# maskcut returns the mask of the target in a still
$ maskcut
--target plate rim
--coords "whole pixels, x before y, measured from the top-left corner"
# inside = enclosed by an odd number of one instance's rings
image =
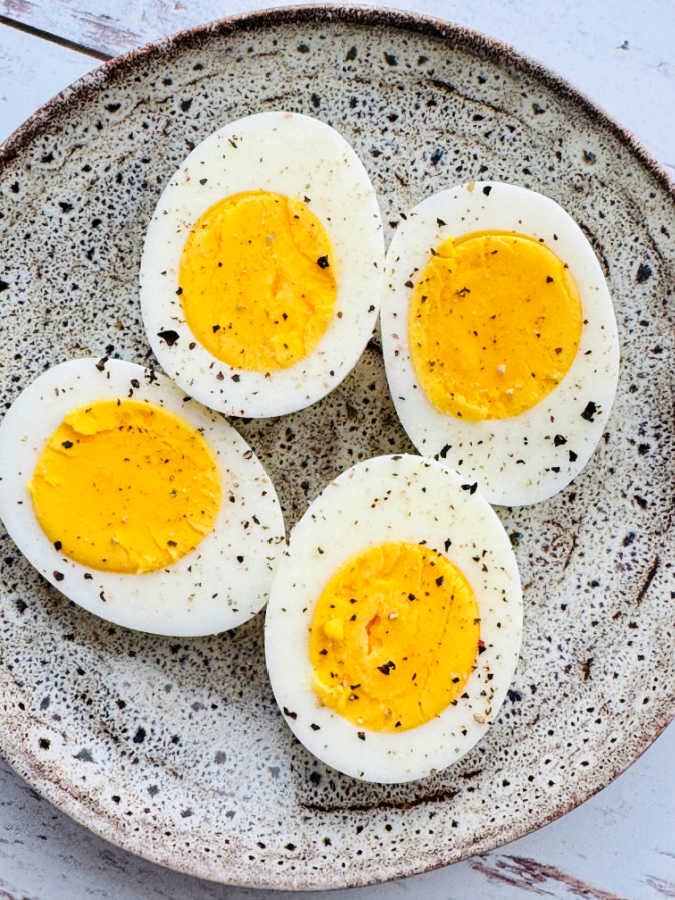
[[[609,131],[659,184],[661,188],[675,199],[675,182],[664,165],[653,156],[631,130],[620,124],[601,107],[570,82],[527,54],[521,53],[507,43],[462,25],[424,14],[387,7],[359,6],[335,3],[311,3],[256,10],[218,19],[182,30],[109,59],[76,80],[41,106],[0,144],[0,172],[53,120],[70,105],[96,94],[117,73],[155,55],[163,56],[180,50],[195,40],[273,27],[277,24],[303,24],[318,26],[336,21],[366,27],[386,26],[448,41],[474,53],[482,53],[493,61],[503,62],[539,82],[557,95],[581,108],[600,128]],[[381,877],[350,878],[335,884],[306,874],[300,879],[243,880],[235,871],[214,873],[183,861],[178,865],[169,852],[141,852],[116,828],[114,820],[94,804],[90,805],[47,772],[47,767],[33,756],[18,737],[0,726],[0,752],[11,768],[43,797],[93,834],[142,859],[194,877],[231,886],[283,890],[327,890],[372,885],[431,871],[497,848],[534,832],[563,816],[605,788],[639,759],[675,718],[675,702],[665,716],[655,719],[652,729],[642,735],[638,750],[625,765],[618,764],[591,790],[581,789],[569,800],[556,807],[533,827],[522,830],[515,824],[498,834],[490,833],[480,839],[470,854],[454,854],[451,847],[436,851],[436,859],[411,866],[393,861]]]

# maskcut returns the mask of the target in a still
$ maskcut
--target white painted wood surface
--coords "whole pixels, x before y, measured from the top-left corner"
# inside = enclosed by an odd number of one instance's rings
[[[92,58],[20,32],[0,24],[0,142],[14,130],[35,110],[57,92],[98,64]]]
[[[390,900],[422,897],[426,900],[511,900],[525,895],[596,900],[658,900],[675,897],[675,791],[674,786],[675,726],[671,726],[642,759],[607,789],[559,821],[499,851],[424,876],[347,893],[313,894],[319,900]],[[563,5],[544,0],[474,0],[469,4],[453,0],[407,0],[410,7],[473,27],[507,41],[565,76],[636,133],[663,164],[675,164],[673,2],[618,0],[597,4],[574,0]],[[0,759],[0,900],[78,900],[93,897],[109,900],[216,900],[247,900],[288,896],[217,886],[162,869],[108,845],[65,817],[33,792]],[[19,22],[101,54],[115,54],[186,26],[257,7],[260,0],[232,0],[226,4],[194,0],[0,0],[0,141],[39,105],[99,62],[91,56],[16,30],[6,20]]]

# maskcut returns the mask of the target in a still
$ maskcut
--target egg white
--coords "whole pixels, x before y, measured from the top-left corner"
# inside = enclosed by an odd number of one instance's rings
[[[153,370],[119,360],[72,359],[47,370],[28,386],[14,402],[0,425],[0,516],[11,538],[40,574],[74,602],[93,613],[119,625],[156,634],[191,636],[221,632],[239,625],[259,611],[266,602],[276,562],[286,540],[280,505],[272,482],[244,439],[221,417],[198,404]],[[139,575],[99,571],[85,567],[56,550],[37,521],[27,485],[47,441],[69,411],[92,402],[119,398],[147,402],[170,411],[201,432],[213,452],[220,470],[223,497],[214,528],[194,550],[167,568]]]
[[[511,544],[497,516],[480,494],[464,490],[456,473],[437,462],[412,455],[376,457],[355,465],[329,484],[313,502],[292,531],[288,551],[281,560],[275,576],[266,615],[265,640],[267,668],[278,705],[294,734],[319,759],[354,778],[384,783],[403,782],[424,777],[455,762],[480,740],[499,712],[518,659],[522,626],[522,599],[519,575]],[[312,687],[313,673],[309,652],[309,629],[317,600],[333,573],[359,552],[386,541],[424,542],[457,565],[471,584],[479,606],[480,636],[486,645],[464,690],[469,696],[425,724],[404,732],[382,733],[363,729],[320,703]]]
[[[599,262],[581,229],[559,205],[541,194],[507,183],[477,182],[445,190],[423,200],[399,225],[387,253],[385,294],[381,312],[383,351],[388,382],[399,419],[420,454],[439,457],[459,471],[464,482],[477,483],[490,503],[512,506],[526,505],[544,501],[566,486],[586,465],[603,433],[616,392],[619,363],[618,335],[612,302]],[[584,320],[578,352],[567,374],[551,393],[532,408],[512,418],[471,422],[438,411],[427,397],[415,373],[408,340],[408,309],[411,291],[406,282],[417,281],[433,250],[444,240],[478,230],[513,231],[538,238],[568,265],[579,289]],[[582,416],[590,401],[597,407],[591,419]],[[554,441],[558,434],[566,439],[564,443]]]
[[[330,126],[304,115],[279,111],[257,114],[228,124],[202,141],[183,162],[164,189],[148,227],[140,271],[142,312],[149,341],[164,370],[187,392],[211,408],[236,416],[261,417],[290,413],[314,403],[338,385],[356,363],[372,333],[381,299],[384,261],[383,229],[376,194],[364,167],[348,143]],[[234,193],[262,189],[308,200],[309,209],[323,222],[334,252],[338,288],[334,316],[315,350],[291,367],[266,373],[235,369],[214,356],[196,340],[185,319],[177,289],[179,264],[183,246],[195,221],[213,204]],[[159,334],[175,332],[177,337],[171,344]]]

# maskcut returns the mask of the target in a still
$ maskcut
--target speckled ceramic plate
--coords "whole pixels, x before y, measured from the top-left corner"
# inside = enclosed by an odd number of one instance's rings
[[[353,885],[429,869],[517,837],[565,812],[607,783],[649,745],[673,714],[672,590],[673,326],[665,303],[673,280],[674,204],[665,175],[632,138],[560,80],[501,45],[454,26],[398,13],[319,7],[256,14],[189,32],[100,67],[43,108],[5,144],[0,156],[0,373],[3,406],[45,367],[71,356],[116,355],[143,363],[151,359],[140,319],[137,277],[144,231],[161,189],[191,147],[226,121],[252,112],[282,107],[312,114],[338,127],[364,160],[378,191],[389,235],[403,213],[431,191],[474,177],[509,180],[551,195],[578,220],[602,262],[616,305],[623,359],[618,396],[604,439],[580,478],[552,500],[531,508],[498,511],[515,545],[525,590],[524,647],[509,699],[486,739],[456,766],[422,782],[388,787],[358,783],[322,766],[293,739],[277,711],[264,669],[261,616],[231,633],[195,641],[149,637],[114,627],[72,605],[35,574],[3,532],[0,616],[0,748],[17,770],[54,803],[101,835],[154,861],[224,882],[291,888]],[[392,409],[376,338],[346,382],[318,404],[286,418],[237,423],[276,481],[290,527],[325,483],[358,458],[410,447]]]

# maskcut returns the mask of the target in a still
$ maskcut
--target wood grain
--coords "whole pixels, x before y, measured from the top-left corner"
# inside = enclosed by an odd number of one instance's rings
[[[258,0],[239,0],[226,4],[215,3],[211,0],[193,0],[183,3],[178,0],[147,0],[143,4],[130,0],[81,0],[80,4],[62,0],[2,0],[0,8],[6,19],[59,36],[77,43],[83,51],[91,50],[108,55],[116,55],[178,31],[233,14],[254,10],[266,5]],[[269,5],[291,5],[283,1]]]
[[[590,900],[626,900],[614,893],[603,890],[564,872],[556,866],[542,863],[530,858],[510,855],[494,856],[490,858],[475,860],[471,865],[474,870],[483,873],[490,881],[519,888],[540,896],[552,896],[552,889],[566,888],[573,896]]]
[[[105,11],[106,4],[94,1],[86,5],[93,8],[83,10],[69,3],[26,0],[2,0],[0,7],[6,19],[73,42],[84,52],[93,51],[106,56],[117,55],[151,40],[151,32],[126,27],[124,23],[137,17],[132,14],[135,4],[125,1],[118,4],[107,3],[108,10],[115,6],[115,11],[111,13]],[[161,8],[159,12],[168,27],[170,18],[169,4],[159,1],[152,4]]]
[[[54,94],[87,72],[97,64],[96,60],[66,48],[19,31],[0,26],[0,143],[41,105],[51,98]]]

